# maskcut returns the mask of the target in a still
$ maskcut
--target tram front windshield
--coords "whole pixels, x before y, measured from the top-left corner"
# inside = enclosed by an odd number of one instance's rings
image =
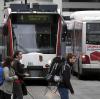
[[[54,19],[53,18],[52,16],[48,15],[29,15],[25,14],[27,15],[16,15],[18,16],[14,15],[10,18],[15,20],[12,20],[13,32],[14,37],[14,41],[15,49],[17,49],[23,51],[25,53],[37,52],[47,54],[55,54],[56,46],[56,39],[57,27],[55,27],[57,23],[56,24],[54,23],[55,24],[52,23]]]
[[[87,44],[91,44],[100,45],[100,23],[87,23],[86,26],[86,42]]]

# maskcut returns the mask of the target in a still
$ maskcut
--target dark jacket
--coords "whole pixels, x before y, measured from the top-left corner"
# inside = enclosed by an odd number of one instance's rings
[[[74,91],[71,84],[70,80],[71,74],[71,66],[67,63],[65,66],[62,74],[63,80],[59,85],[59,87],[65,87],[69,89],[71,93],[74,93]],[[64,64],[65,64],[65,63],[64,62]]]
[[[23,80],[24,74],[24,65],[20,63],[20,61],[15,59],[14,62],[13,67],[15,71],[16,76],[17,75],[19,79]]]

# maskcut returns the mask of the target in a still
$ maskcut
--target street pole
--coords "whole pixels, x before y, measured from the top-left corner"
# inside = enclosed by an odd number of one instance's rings
[[[25,4],[27,4],[27,0],[25,0]]]
[[[6,6],[6,0],[4,0],[4,6]]]

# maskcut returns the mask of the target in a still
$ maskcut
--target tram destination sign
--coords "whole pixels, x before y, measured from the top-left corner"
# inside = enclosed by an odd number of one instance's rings
[[[43,22],[48,23],[50,22],[50,15],[34,14],[12,14],[11,17],[12,23],[18,24],[19,23],[23,23],[21,24],[26,23],[45,23]]]

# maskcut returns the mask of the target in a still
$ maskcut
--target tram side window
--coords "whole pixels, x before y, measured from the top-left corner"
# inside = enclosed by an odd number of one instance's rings
[[[71,36],[72,30],[68,30],[67,34],[66,35],[66,46],[71,46]]]
[[[65,42],[66,40],[66,35],[68,34],[69,36],[69,33],[67,33],[67,25],[65,25],[67,24],[63,25],[62,30],[62,38],[61,36],[62,42]]]
[[[75,29],[74,34],[74,38],[72,42],[73,42],[74,46],[75,47],[73,47],[75,52],[78,54],[78,52],[82,50],[82,29]]]
[[[89,44],[98,44],[96,45],[100,44],[100,23],[87,23],[86,26],[86,43]]]

